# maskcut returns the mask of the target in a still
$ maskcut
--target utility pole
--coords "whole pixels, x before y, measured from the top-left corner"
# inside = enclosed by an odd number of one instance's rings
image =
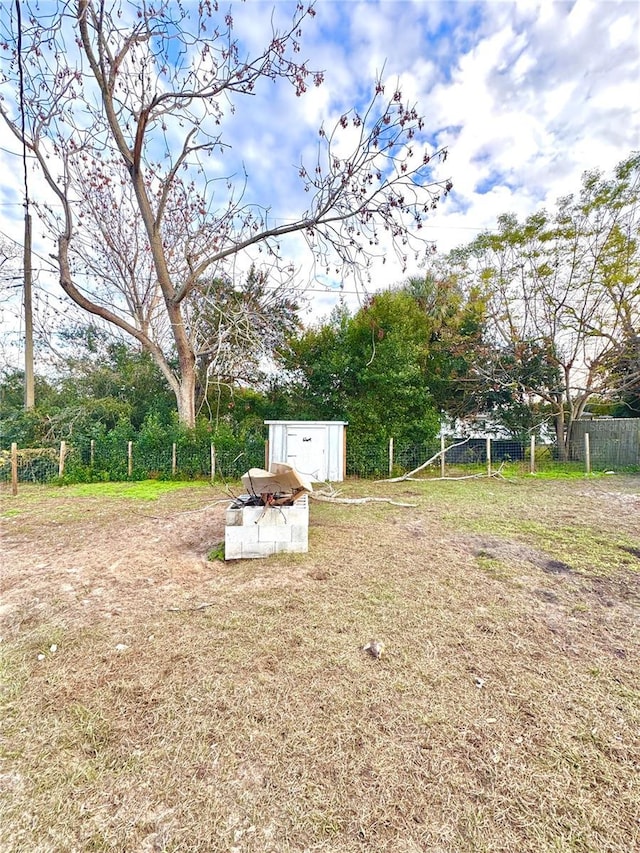
[[[33,322],[32,297],[31,233],[31,217],[27,210],[25,214],[24,252],[24,301],[25,323],[25,389],[24,404],[25,410],[33,409],[35,405],[34,374]]]
[[[33,409],[35,404],[34,381],[32,281],[31,242],[32,244],[31,217],[29,211],[29,196],[27,162],[27,151],[25,125],[25,102],[22,60],[22,21],[20,0],[15,0],[17,25],[18,49],[17,57],[20,86],[20,103],[24,192],[25,216],[24,249],[24,301],[25,323],[25,373],[24,404],[25,410]]]

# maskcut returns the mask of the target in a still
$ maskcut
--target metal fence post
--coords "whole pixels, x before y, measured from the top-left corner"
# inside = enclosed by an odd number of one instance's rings
[[[92,468],[94,466],[95,454],[95,439],[91,439],[90,446],[90,464]]]
[[[388,452],[389,456],[388,471],[391,478],[393,470],[394,452],[394,441],[393,437],[390,437],[389,442],[389,448]]]
[[[589,433],[585,433],[584,439],[585,455],[586,473],[589,474],[591,473],[591,467],[590,444],[590,438]]]
[[[16,496],[18,492],[18,466],[17,447],[17,443],[13,442],[11,445],[11,468],[12,490],[12,495]]]
[[[215,478],[216,462],[216,454],[215,445],[211,442],[210,449],[210,457],[211,479],[211,483],[213,483]]]
[[[491,453],[491,438],[487,436],[486,441],[486,447],[487,469],[487,476],[490,477],[492,476]]]
[[[446,439],[444,433],[441,436],[441,445],[440,466],[441,476],[444,480],[445,474],[445,463],[446,443]]]
[[[128,459],[128,476],[130,477],[132,476],[133,466],[132,450],[133,442],[129,440],[128,445],[128,449],[127,453]]]
[[[177,451],[176,444],[177,443],[173,442],[172,447],[172,476],[175,477],[177,468]]]

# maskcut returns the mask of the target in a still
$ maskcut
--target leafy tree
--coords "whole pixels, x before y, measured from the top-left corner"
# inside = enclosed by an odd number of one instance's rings
[[[632,331],[624,342],[624,348],[612,365],[612,371],[616,383],[621,389],[620,400],[609,408],[614,417],[623,417],[640,418],[640,328],[636,332]]]
[[[346,419],[349,399],[356,388],[348,340],[348,333],[351,317],[347,308],[340,305],[334,309],[327,322],[319,324],[288,340],[287,347],[279,351],[279,364],[287,373],[271,384],[269,397],[274,405],[287,417],[318,419]]]
[[[350,421],[359,433],[368,431],[373,437],[386,439],[392,436],[411,441],[423,441],[432,438],[439,426],[439,419],[425,380],[425,369],[430,330],[428,318],[408,293],[387,291],[372,297],[354,317],[349,332],[350,349],[356,366],[355,385],[359,391],[357,408],[351,405]]]
[[[32,447],[40,445],[47,435],[49,424],[46,414],[47,410],[54,410],[60,405],[60,396],[58,391],[48,380],[39,376],[35,376],[35,388],[38,408],[25,411],[24,402],[24,391],[25,379],[23,370],[6,370],[0,377],[0,444],[7,449],[13,441],[22,447]]]
[[[288,405],[288,416],[346,419],[359,435],[372,440],[384,440],[392,437],[405,442],[430,441],[439,430],[441,412],[456,409],[467,392],[459,393],[459,377],[482,328],[480,303],[464,302],[452,281],[440,281],[432,274],[423,279],[412,279],[397,289],[375,294],[353,316],[343,307],[337,308],[328,321],[291,340],[289,350],[281,355],[282,364],[288,371],[289,381],[280,387]]]
[[[150,413],[156,413],[164,423],[169,423],[171,412],[175,412],[175,401],[167,390],[162,375],[148,352],[133,348],[123,341],[114,341],[108,331],[94,326],[59,329],[59,337],[64,340],[68,354],[64,360],[59,385],[61,396],[67,403],[68,412],[71,417],[76,408],[80,414],[83,425],[99,420],[106,429],[111,429],[120,418],[128,420],[134,429],[138,429]]]
[[[497,346],[486,341],[479,354],[480,358],[471,368],[476,378],[477,413],[484,422],[483,428],[488,434],[493,430],[505,430],[513,437],[525,442],[532,434],[539,433],[549,418],[549,408],[539,396],[530,392],[532,384],[539,388],[553,389],[558,387],[560,373],[545,349],[536,342],[530,340],[511,345]]]
[[[139,430],[147,417],[154,414],[164,425],[170,424],[176,403],[168,392],[159,371],[147,352],[133,350],[123,342],[114,342],[108,333],[98,328],[73,326],[60,330],[59,335],[67,351],[61,376],[55,379],[36,378],[36,406],[32,413],[24,413],[24,376],[22,371],[6,373],[0,385],[0,414],[3,443],[17,441],[24,446],[32,446],[81,436],[94,437],[125,423],[130,433]]]
[[[222,402],[239,388],[248,386],[259,387],[265,380],[264,366],[272,357],[275,350],[283,345],[286,337],[300,329],[299,306],[295,291],[286,287],[270,288],[266,274],[252,266],[245,281],[238,286],[226,278],[214,280],[192,294],[189,305],[194,328],[198,328],[197,352],[202,405],[208,407],[212,420],[219,423]]]
[[[569,453],[573,422],[580,417],[591,398],[618,395],[637,374],[632,370],[622,383],[613,366],[623,358],[627,343],[640,326],[640,255],[638,249],[640,170],[640,155],[634,155],[619,165],[612,178],[605,178],[598,172],[585,173],[580,194],[559,199],[555,216],[541,210],[520,223],[514,215],[500,216],[496,233],[486,233],[449,257],[461,281],[484,290],[490,320],[488,357],[474,367],[477,377],[489,386],[512,393],[512,401],[548,412],[554,420],[558,447],[565,459]]]
[[[431,268],[423,278],[411,278],[404,286],[404,290],[413,298],[429,319],[429,338],[424,371],[425,380],[438,411],[453,421],[471,418],[487,408],[487,404],[484,385],[478,383],[471,366],[487,356],[484,342],[486,306],[479,289],[473,288],[465,295],[456,278],[445,265],[440,264]]]
[[[234,31],[233,15],[218,11],[218,3],[181,4],[164,0],[135,7],[120,0],[108,4],[100,0],[60,1],[44,14],[36,2],[24,2],[23,20],[19,26],[20,5],[6,7],[0,20],[5,100],[0,102],[0,112],[12,132],[29,148],[55,200],[55,206],[40,205],[40,212],[56,239],[61,288],[78,306],[131,336],[150,353],[175,396],[181,421],[194,426],[199,333],[188,305],[218,297],[210,282],[232,277],[232,268],[249,268],[248,253],[253,246],[269,259],[271,279],[290,273],[279,242],[291,234],[303,238],[320,264],[346,274],[366,270],[373,255],[389,252],[388,236],[405,266],[410,252],[424,250],[421,223],[451,183],[434,183],[431,159],[440,152],[428,150],[423,120],[397,89],[385,95],[381,80],[368,108],[344,113],[334,129],[320,128],[318,154],[313,163],[297,167],[310,204],[302,213],[274,226],[270,210],[245,202],[242,179],[212,177],[226,146],[224,128],[233,113],[235,99],[258,93],[261,80],[286,81],[301,96],[309,85],[320,85],[324,76],[299,61],[301,27],[316,11],[298,4],[289,23],[268,35],[264,49],[250,56]],[[19,118],[18,91],[24,92],[24,131]]]

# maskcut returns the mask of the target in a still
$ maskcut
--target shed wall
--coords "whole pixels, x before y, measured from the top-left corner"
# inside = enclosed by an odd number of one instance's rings
[[[269,427],[269,455],[268,462],[286,462],[293,465],[300,472],[318,480],[342,481],[344,473],[344,456],[345,422],[325,421],[264,421]]]

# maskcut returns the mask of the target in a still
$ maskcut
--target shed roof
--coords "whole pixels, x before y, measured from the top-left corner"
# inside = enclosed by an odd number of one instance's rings
[[[316,425],[348,425],[348,422],[344,421],[314,420],[266,420],[263,422],[267,425],[296,425],[300,424],[309,425],[313,424]]]

